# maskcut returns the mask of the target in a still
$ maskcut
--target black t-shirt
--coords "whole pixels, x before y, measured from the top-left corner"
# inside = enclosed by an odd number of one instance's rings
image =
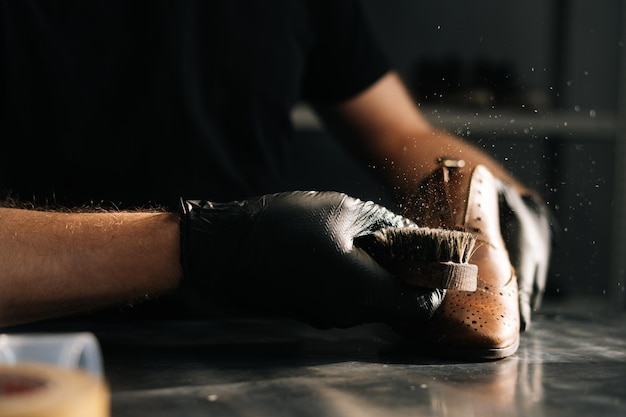
[[[389,69],[381,51],[376,45],[357,1],[241,0],[208,1],[192,0],[151,1],[107,0],[0,0],[0,191],[23,200],[64,205],[111,202],[120,207],[154,204],[175,204],[179,197],[230,200],[276,191],[294,132],[290,117],[293,106],[301,100],[336,102],[356,95]]]

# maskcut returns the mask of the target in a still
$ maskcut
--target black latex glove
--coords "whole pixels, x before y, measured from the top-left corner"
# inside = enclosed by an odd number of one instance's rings
[[[215,203],[197,200],[182,202],[181,238],[181,253],[186,285],[196,286],[201,290],[227,296],[231,300],[292,317],[318,328],[347,327],[363,323],[399,319],[428,319],[441,302],[445,294],[444,290],[425,290],[407,286],[384,269],[362,249],[353,245],[353,239],[383,227],[414,225],[411,221],[372,202],[365,202],[337,192],[298,192],[267,195],[248,200],[225,203]]]
[[[525,330],[530,327],[532,311],[537,309],[540,305],[545,288],[553,240],[554,218],[547,205],[534,196],[521,196],[513,186],[501,180],[497,180],[499,192],[501,230],[512,264],[516,271],[519,290],[519,302],[521,325],[521,329]]]

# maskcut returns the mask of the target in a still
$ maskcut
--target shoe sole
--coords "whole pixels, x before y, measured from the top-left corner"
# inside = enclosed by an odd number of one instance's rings
[[[505,347],[497,348],[466,348],[460,347],[434,346],[428,346],[424,348],[424,353],[428,353],[429,355],[454,360],[481,361],[485,361],[500,360],[511,356],[515,354],[519,347],[519,337],[513,344]]]

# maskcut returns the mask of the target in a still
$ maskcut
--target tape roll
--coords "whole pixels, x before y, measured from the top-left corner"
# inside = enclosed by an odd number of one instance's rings
[[[13,365],[0,365],[0,416],[9,417],[110,417],[110,394],[108,386],[102,378],[78,369],[65,369],[52,365],[32,362]]]

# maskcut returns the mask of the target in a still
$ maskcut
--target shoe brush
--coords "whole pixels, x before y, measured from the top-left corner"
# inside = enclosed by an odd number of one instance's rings
[[[355,244],[365,250],[378,262],[388,270],[412,286],[437,289],[449,289],[465,291],[475,291],[477,286],[477,277],[478,269],[477,265],[469,264],[469,260],[474,251],[476,243],[476,237],[468,232],[444,229],[423,227],[394,227],[381,229],[373,233],[359,237],[355,240]]]

